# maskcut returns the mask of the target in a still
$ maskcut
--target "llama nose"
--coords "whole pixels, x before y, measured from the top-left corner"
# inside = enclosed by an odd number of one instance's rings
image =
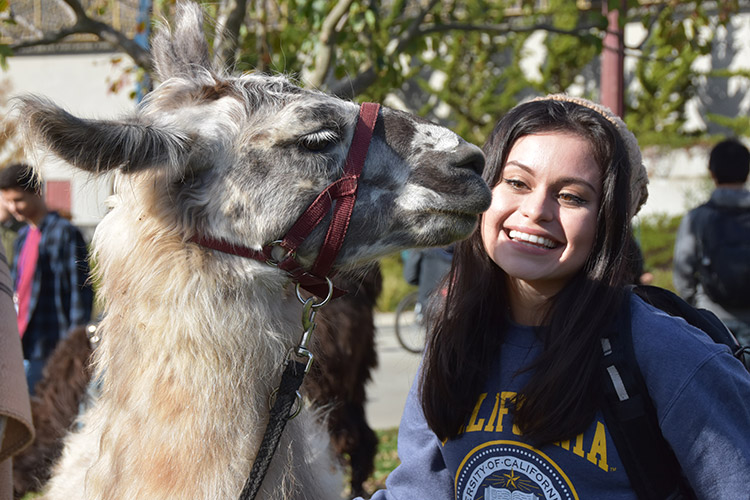
[[[480,149],[474,145],[466,143],[460,146],[456,152],[456,156],[452,166],[454,168],[465,169],[469,169],[481,176],[485,165],[485,159],[484,155]]]

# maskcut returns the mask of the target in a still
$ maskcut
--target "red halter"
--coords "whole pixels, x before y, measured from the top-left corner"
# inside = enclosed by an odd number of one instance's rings
[[[342,176],[324,189],[294,224],[282,239],[267,244],[260,250],[236,245],[224,241],[196,235],[190,240],[204,247],[230,254],[266,262],[277,266],[289,274],[293,281],[309,292],[321,298],[327,297],[330,291],[327,277],[334,261],[340,250],[347,231],[356,199],[358,184],[379,112],[380,105],[376,103],[363,103],[360,108],[360,112]],[[337,200],[326,236],[316,260],[310,271],[303,269],[294,257],[297,249],[330,210],[334,200]],[[273,248],[279,246],[287,252],[283,259],[277,261],[272,257]],[[347,292],[334,288],[333,297],[339,297]]]

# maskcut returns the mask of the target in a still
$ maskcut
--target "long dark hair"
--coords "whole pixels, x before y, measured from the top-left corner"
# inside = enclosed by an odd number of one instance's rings
[[[542,318],[543,353],[525,369],[533,373],[514,408],[514,420],[529,441],[539,445],[573,437],[589,426],[597,409],[600,390],[597,369],[601,350],[599,338],[619,308],[627,269],[626,244],[631,234],[628,215],[630,166],[625,145],[615,125],[598,112],[576,103],[552,100],[538,100],[519,105],[510,111],[496,126],[483,149],[487,158],[484,178],[491,187],[498,183],[509,152],[519,138],[532,134],[557,131],[576,134],[590,142],[597,162],[602,168],[603,187],[594,245],[583,267],[552,300]],[[506,273],[495,264],[485,252],[478,227],[469,238],[457,245],[452,268],[448,278],[448,294],[443,306],[429,320],[430,334],[420,381],[422,405],[428,424],[441,440],[456,436],[472,408],[499,350],[509,323],[509,304]]]

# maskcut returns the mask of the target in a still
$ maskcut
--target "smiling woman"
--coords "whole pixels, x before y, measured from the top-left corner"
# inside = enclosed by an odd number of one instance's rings
[[[647,178],[636,139],[617,116],[591,101],[563,95],[553,95],[518,105],[500,120],[485,146],[486,166],[483,177],[492,188],[492,204],[471,236],[457,245],[452,268],[447,280],[448,294],[440,309],[428,316],[428,345],[419,376],[407,401],[399,432],[400,466],[387,478],[387,490],[376,493],[374,500],[417,498],[474,500],[500,498],[600,498],[630,500],[638,498],[600,408],[603,397],[601,379],[604,338],[629,321],[635,355],[658,417],[660,430],[690,482],[677,487],[691,489],[698,498],[746,498],[750,466],[750,442],[746,429],[750,416],[750,376],[729,351],[714,343],[706,334],[646,304],[627,290],[630,221],[647,198]]]
[[[519,139],[511,149],[500,180],[493,189],[493,201],[489,210],[483,215],[481,233],[485,251],[495,263],[508,274],[515,295],[527,287],[527,296],[537,295],[543,301],[557,293],[582,266],[593,246],[601,189],[601,168],[593,157],[591,147],[585,138],[568,133],[555,132],[528,135]],[[511,299],[511,306],[517,308],[524,307],[524,311],[514,309],[513,314],[516,318],[525,317],[532,321],[542,320],[536,314],[539,304]]]

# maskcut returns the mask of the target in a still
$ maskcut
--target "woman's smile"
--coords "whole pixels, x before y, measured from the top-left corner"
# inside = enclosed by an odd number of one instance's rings
[[[561,245],[552,240],[543,236],[532,234],[514,229],[507,231],[508,236],[512,241],[521,243],[530,247],[535,248],[552,249]]]

